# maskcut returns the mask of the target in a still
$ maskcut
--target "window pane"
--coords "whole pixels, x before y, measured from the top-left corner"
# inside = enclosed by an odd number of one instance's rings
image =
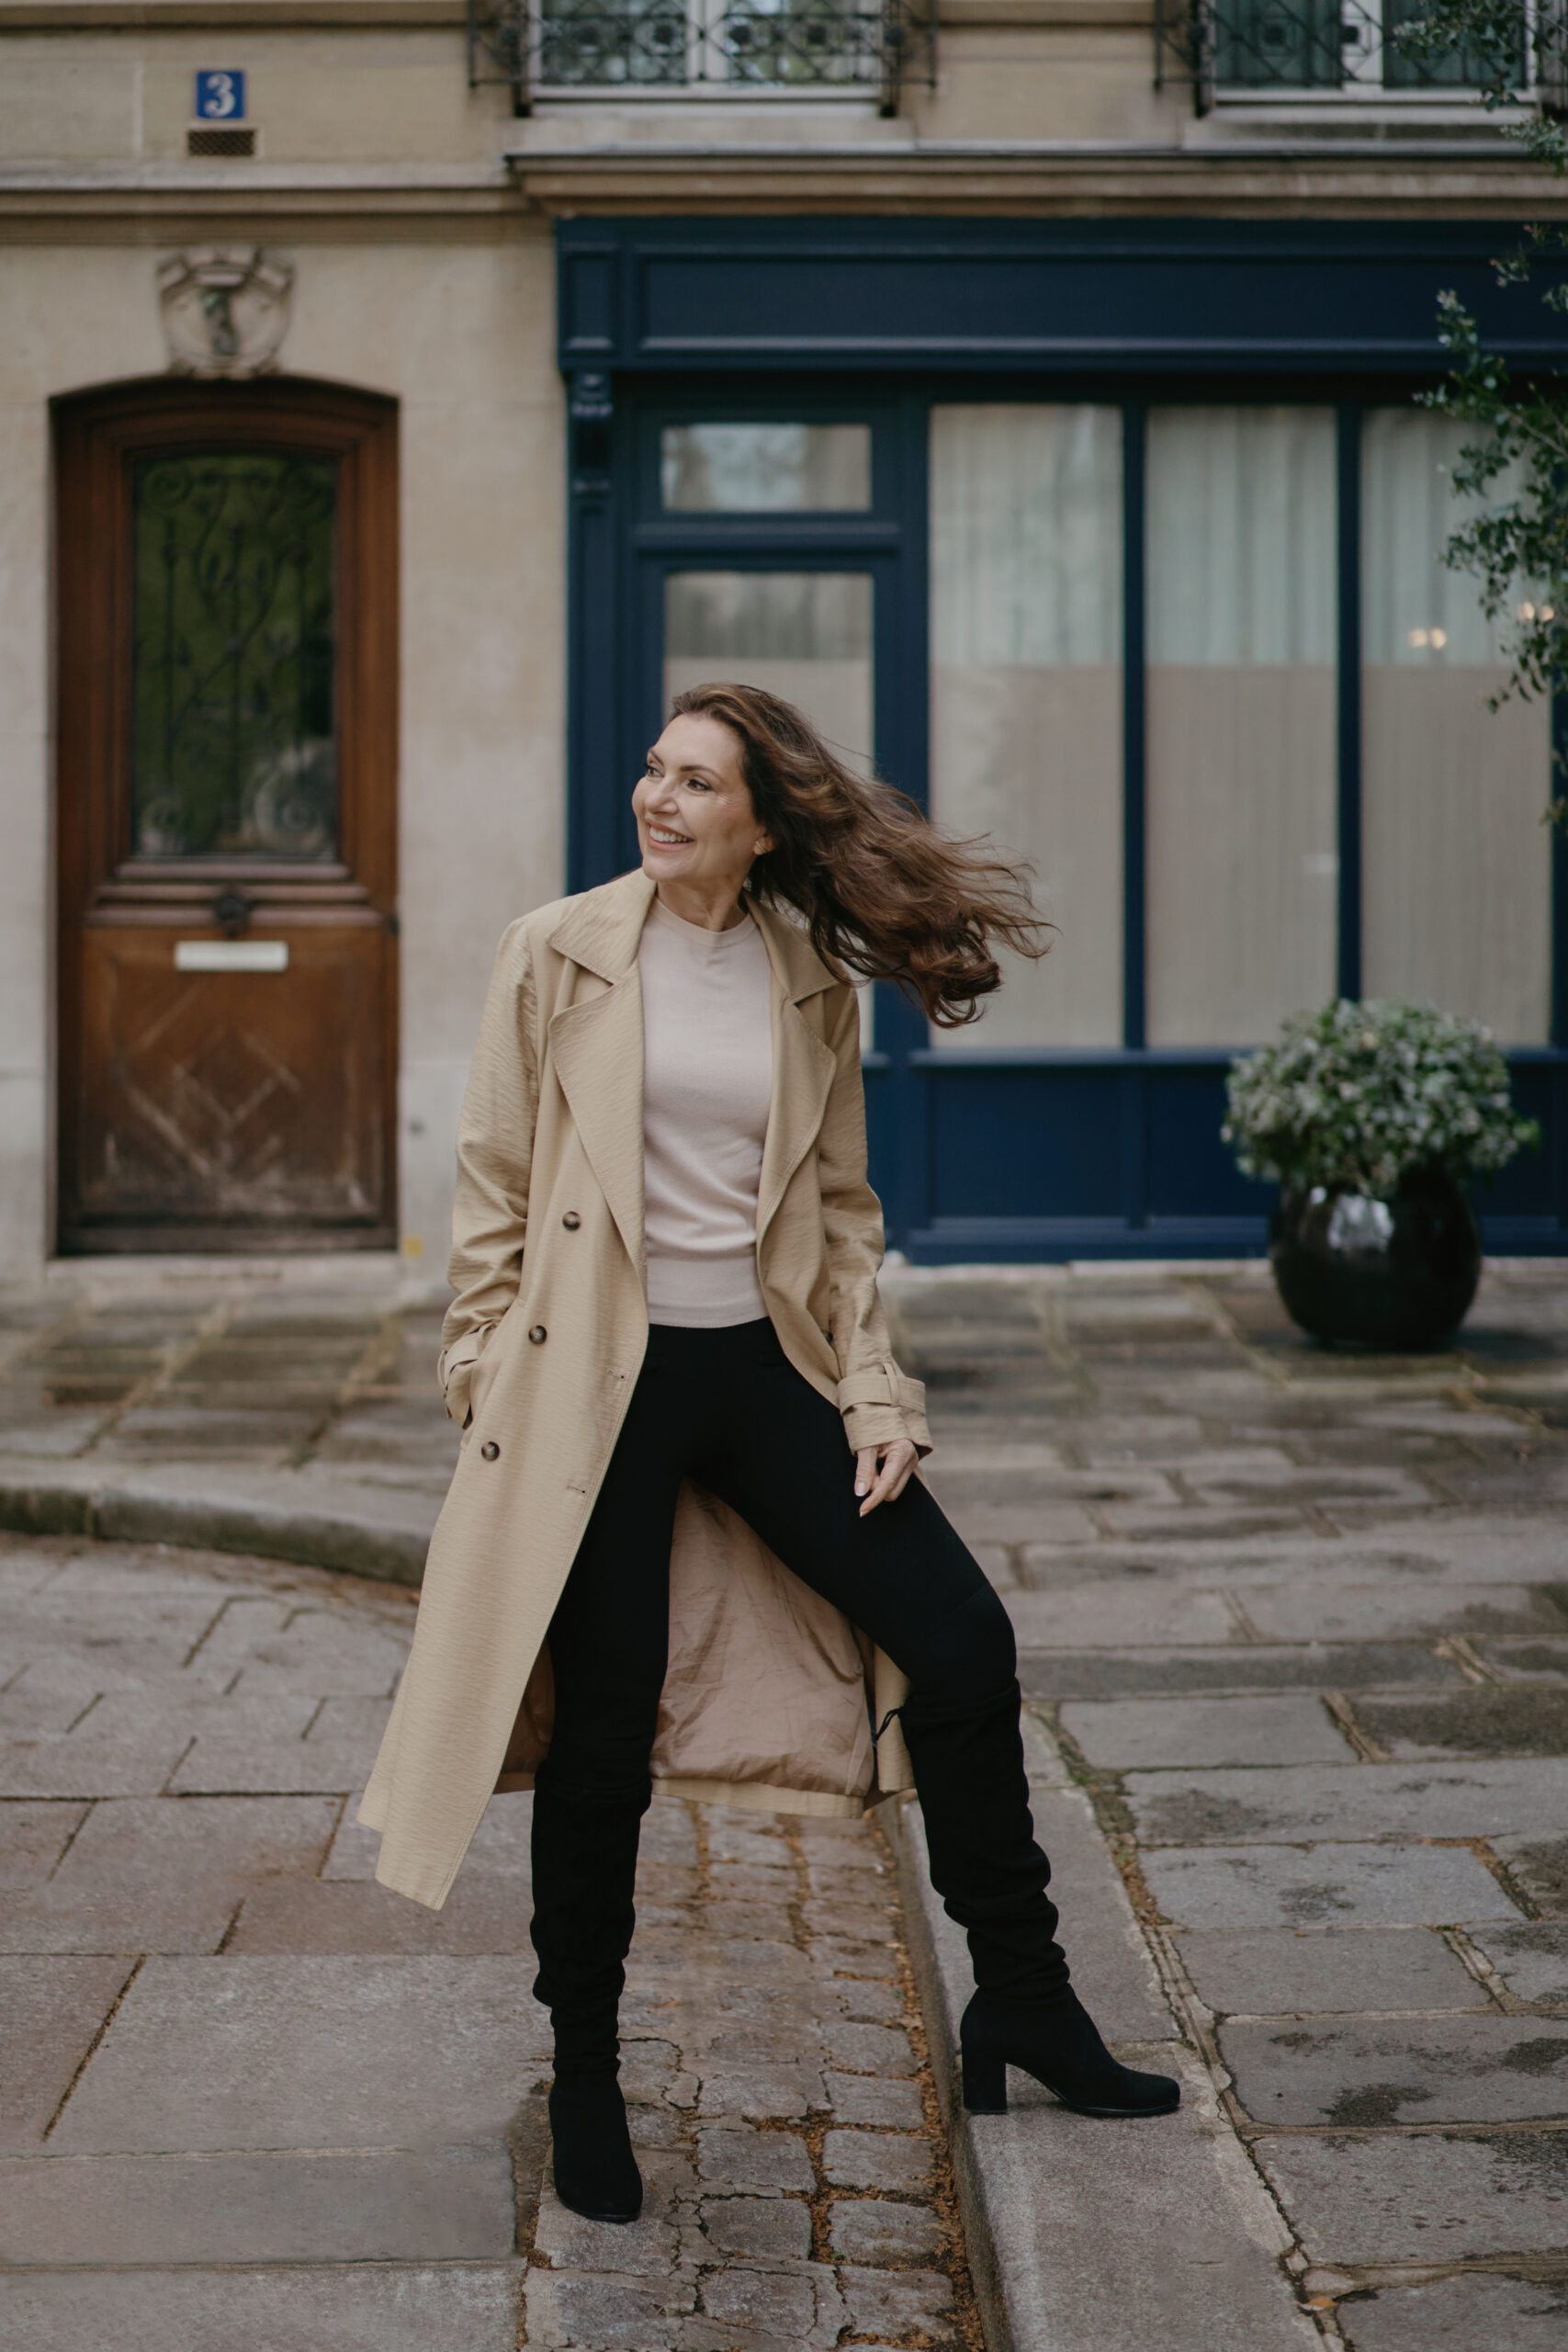
[[[685,0],[541,0],[539,14],[539,84],[558,87],[680,85],[688,81],[690,32]]]
[[[153,857],[243,854],[330,858],[336,854],[337,794],[333,673],[333,548],[336,476],[333,461],[265,454],[155,458],[138,462],[133,476],[135,600],[132,686],[132,842],[135,854]]]
[[[1005,855],[1034,865],[1036,900],[1060,929],[1043,963],[1010,959],[1003,989],[972,1029],[931,1033],[937,1047],[1119,1044],[1122,1034],[1122,434],[1119,410],[1084,405],[975,405],[935,408],[931,420],[931,814],[957,834],[990,834]]]
[[[871,504],[871,428],[865,424],[696,424],[662,429],[660,473],[662,506],[669,512],[740,512],[867,511]]]
[[[840,756],[869,776],[874,766],[873,582],[869,574],[822,572],[706,572],[671,573],[665,582],[664,701],[689,686],[728,680],[759,686],[797,706]],[[874,993],[868,985],[860,990],[862,1047],[870,1052],[874,1042]]]
[[[1467,510],[1452,496],[1450,471],[1468,429],[1440,416],[1403,409],[1369,412],[1363,425],[1363,980],[1369,994],[1414,997],[1486,1022],[1509,1043],[1545,1043],[1549,1033],[1551,953],[1550,839],[1540,820],[1551,794],[1550,716],[1544,701],[1485,708],[1508,674],[1471,575],[1445,569],[1440,549]]]
[[[1161,1046],[1247,1044],[1268,1036],[1286,1014],[1333,995],[1337,944],[1336,442],[1331,410],[1213,407],[1154,410],[1148,435],[1147,963],[1149,1043]]]
[[[725,680],[757,685],[799,707],[835,750],[869,772],[873,750],[872,646],[873,584],[870,575],[857,573],[697,571],[670,574],[665,583],[665,701],[687,686]]]

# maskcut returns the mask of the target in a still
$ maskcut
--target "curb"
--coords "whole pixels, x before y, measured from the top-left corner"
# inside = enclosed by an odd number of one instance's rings
[[[958,2026],[972,1984],[965,1939],[931,1886],[918,1802],[891,1802],[879,1815],[897,1856],[908,1949],[947,2132],[969,2264],[989,2352],[1322,2352],[1321,2335],[1296,2298],[1283,2265],[1293,2245],[1290,2232],[1219,2106],[1203,2064],[1181,2041],[1112,2041],[1124,2062],[1179,2075],[1183,2084],[1179,2112],[1145,2122],[1079,2119],[1014,2073],[1008,2115],[970,2119],[959,2100]]]
[[[92,1486],[0,1474],[0,1528],[31,1535],[80,1535],[106,1541],[152,1543],[252,1555],[415,1587],[422,1581],[429,1534],[417,1527],[378,1523],[346,1511],[314,1507],[305,1498],[275,1502],[235,1494],[172,1491],[151,1487]]]
[[[947,2132],[969,2267],[983,2323],[986,2352],[1040,2352],[1038,2347],[1019,2344],[1010,2324],[999,2256],[973,2139],[959,2097],[957,2026],[967,1994],[967,1957],[960,1932],[948,1921],[930,1883],[918,1800],[897,1798],[881,1810],[881,1821],[896,1855],[909,1958],[923,2016],[933,2077]],[[958,1951],[942,1954],[938,1944],[955,1939]]]

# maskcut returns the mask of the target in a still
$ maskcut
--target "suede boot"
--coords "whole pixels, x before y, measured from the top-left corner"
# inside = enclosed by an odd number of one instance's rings
[[[1076,2111],[1095,2116],[1137,2116],[1168,2112],[1179,2103],[1179,2086],[1169,2077],[1126,2069],[1111,2057],[1069,1983],[1066,1958],[1056,1939],[1057,1912],[1048,1894],[1050,1863],[1034,1838],[1020,1729],[1020,1693],[1016,1679],[976,1706],[912,1695],[900,1713],[925,1821],[931,1881],[951,1917],[966,1929],[977,1986],[961,2028],[964,2106],[975,2112],[1004,2112],[1007,2105],[1006,2067],[1010,2063],[1029,2073]]]
[[[643,2187],[632,2150],[623,2095],[618,2085],[618,2007],[635,1921],[635,1875],[640,1820],[652,1794],[647,1770],[617,1779],[607,1773],[566,1779],[548,1758],[538,1774],[533,1815],[534,1946],[539,1964],[534,1995],[550,2009],[555,2043],[555,2077],[549,2096],[556,2192],[564,2205],[590,2220],[622,2222],[638,2218]]]

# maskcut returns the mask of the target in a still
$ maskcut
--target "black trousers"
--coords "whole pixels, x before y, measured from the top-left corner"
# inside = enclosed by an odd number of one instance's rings
[[[554,2012],[558,2055],[585,2065],[613,2062],[614,2012],[632,1930],[637,1826],[650,1798],[649,1761],[667,1660],[670,1554],[678,1487],[691,1476],[732,1507],[795,1574],[863,1628],[910,1679],[902,1720],[926,1819],[934,1884],[969,1932],[978,1976],[1017,1988],[1034,1979],[1066,1982],[1044,1857],[1033,1841],[1021,1755],[1014,1636],[1005,1608],[928,1491],[916,1481],[863,1520],[840,1415],[792,1367],[769,1321],[714,1329],[654,1327],[624,1427],[549,1631],[557,1708],[549,1754],[538,1775],[534,1820],[536,1992]]]

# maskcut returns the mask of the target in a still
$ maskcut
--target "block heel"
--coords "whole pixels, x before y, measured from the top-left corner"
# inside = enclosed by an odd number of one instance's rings
[[[962,2092],[964,2108],[972,2114],[999,2114],[1007,2112],[1008,2103],[1006,2071],[1006,2061],[991,2052],[964,2048],[962,2054]]]

